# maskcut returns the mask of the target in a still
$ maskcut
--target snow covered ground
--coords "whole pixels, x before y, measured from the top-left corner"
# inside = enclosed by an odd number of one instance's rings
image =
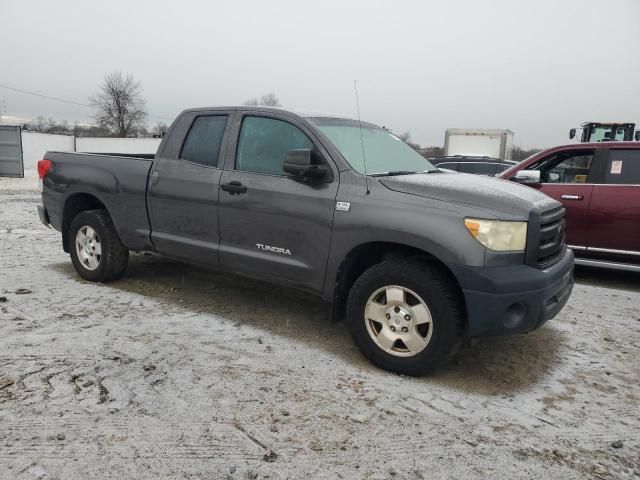
[[[32,180],[0,180],[0,378],[0,479],[174,478],[213,479],[388,478],[408,479],[481,478],[585,479],[638,478],[640,470],[640,275],[579,270],[574,294],[563,312],[539,331],[523,336],[482,340],[463,349],[451,365],[429,378],[406,378],[378,370],[360,356],[342,325],[328,322],[329,306],[310,296],[245,279],[195,268],[154,256],[134,255],[125,279],[108,285],[90,284],[76,276],[67,255],[62,252],[59,234],[40,225],[35,208],[40,199]],[[15,293],[21,287],[31,293]]]

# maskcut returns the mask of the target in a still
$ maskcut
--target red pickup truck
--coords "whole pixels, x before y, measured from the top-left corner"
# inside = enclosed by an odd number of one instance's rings
[[[534,155],[502,173],[500,178],[526,184],[561,202],[566,209],[566,242],[574,251],[577,264],[606,267],[640,272],[640,142],[597,142],[565,145],[548,149]]]

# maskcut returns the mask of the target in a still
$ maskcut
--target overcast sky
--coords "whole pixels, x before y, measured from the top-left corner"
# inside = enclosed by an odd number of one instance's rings
[[[169,120],[186,107],[239,104],[250,98],[274,91],[286,107],[356,116],[353,79],[358,81],[362,119],[385,125],[400,133],[409,130],[413,140],[423,145],[442,145],[447,127],[508,128],[515,132],[515,143],[525,147],[544,147],[567,142],[567,130],[583,121],[640,121],[640,0],[546,0],[357,1],[176,1],[0,0],[0,84],[84,103],[106,73],[117,70],[133,74],[142,84],[149,114]],[[0,88],[0,101],[5,100],[8,114],[32,117],[41,114],[59,119],[89,121],[91,109],[29,96]],[[159,119],[150,118],[151,127]]]

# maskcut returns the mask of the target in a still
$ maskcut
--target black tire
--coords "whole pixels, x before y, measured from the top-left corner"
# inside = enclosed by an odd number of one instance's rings
[[[354,283],[348,297],[346,318],[349,329],[358,348],[373,364],[385,370],[413,376],[425,375],[448,362],[458,349],[462,341],[465,319],[465,309],[463,300],[457,287],[440,267],[431,263],[417,259],[393,259],[375,265],[364,272]],[[412,356],[399,357],[382,349],[368,332],[365,317],[365,308],[369,299],[377,290],[390,285],[395,285],[409,289],[419,295],[429,309],[432,320],[432,329],[430,338],[423,350]]]
[[[79,213],[72,221],[68,233],[68,242],[71,259],[76,272],[84,279],[96,282],[108,282],[121,278],[126,269],[130,251],[121,243],[109,214],[104,210],[87,210]],[[101,245],[101,254],[98,261],[98,266],[93,271],[84,265],[78,256],[76,244],[76,236],[82,227],[91,227],[96,233]]]

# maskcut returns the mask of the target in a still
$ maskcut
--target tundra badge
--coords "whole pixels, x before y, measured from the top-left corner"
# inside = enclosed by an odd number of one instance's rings
[[[335,206],[336,211],[340,211],[349,212],[350,208],[350,202],[337,201],[336,204],[336,208]]]
[[[268,251],[285,255],[291,255],[291,251],[288,249],[261,244],[257,243],[256,245],[258,249],[264,251]]]

